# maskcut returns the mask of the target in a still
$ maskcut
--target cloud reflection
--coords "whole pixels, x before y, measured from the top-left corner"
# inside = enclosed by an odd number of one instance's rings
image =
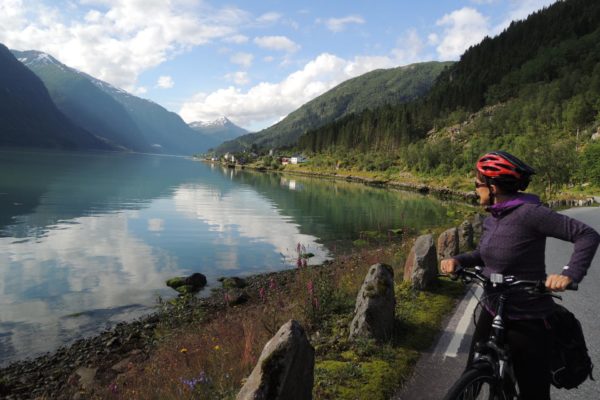
[[[196,184],[189,184],[180,186],[174,193],[175,209],[192,217],[197,218],[210,225],[210,230],[220,234],[214,239],[215,243],[221,244],[226,243],[230,244],[231,252],[226,259],[218,258],[219,268],[230,269],[234,260],[238,257],[236,244],[239,236],[261,243],[266,243],[272,246],[274,252],[283,254],[289,264],[293,263],[297,255],[295,250],[298,243],[302,244],[311,252],[316,254],[311,263],[322,263],[328,256],[327,250],[320,244],[316,242],[317,238],[313,236],[301,233],[298,225],[289,217],[282,215],[273,202],[254,191],[242,186],[237,187],[224,194],[207,186]]]
[[[85,334],[85,330],[97,328],[98,319],[87,316],[76,318],[60,318],[68,315],[90,310],[114,309],[125,304],[138,304],[149,306],[154,304],[152,291],[164,289],[164,278],[177,272],[177,264],[174,258],[149,246],[129,233],[127,212],[93,217],[82,217],[74,219],[67,224],[57,224],[43,237],[23,242],[14,242],[14,238],[0,238],[0,245],[3,250],[0,254],[0,321],[0,354],[6,356],[27,350],[27,356],[60,346],[69,335]],[[105,322],[111,320],[115,315],[105,315]]]

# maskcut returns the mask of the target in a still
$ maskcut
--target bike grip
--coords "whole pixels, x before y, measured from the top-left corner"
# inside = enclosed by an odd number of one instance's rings
[[[578,289],[578,283],[573,281],[566,287],[566,291],[567,290],[577,291]]]

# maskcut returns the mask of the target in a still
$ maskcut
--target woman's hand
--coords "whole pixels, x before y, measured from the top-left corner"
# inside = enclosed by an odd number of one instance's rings
[[[458,263],[455,259],[451,258],[447,259],[445,259],[440,262],[440,271],[444,274],[452,274],[455,270],[458,265]]]
[[[554,291],[564,291],[567,287],[573,280],[569,277],[564,275],[554,274],[550,274],[547,278],[545,285],[549,290]]]

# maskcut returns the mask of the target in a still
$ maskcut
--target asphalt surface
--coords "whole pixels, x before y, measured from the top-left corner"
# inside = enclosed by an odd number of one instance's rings
[[[433,347],[422,355],[416,366],[415,371],[404,387],[393,396],[391,400],[440,400],[455,380],[459,377],[465,365],[473,328],[472,319],[472,311],[475,300],[472,293],[468,293],[458,305],[453,315],[449,317],[446,326]],[[600,250],[596,255],[588,272],[577,292],[568,291],[562,294],[563,299],[562,303],[576,315],[581,322],[592,361],[600,370]],[[573,247],[570,243],[548,238],[546,249],[546,263],[549,273],[559,273],[564,265],[568,263]],[[572,390],[561,390],[552,388],[552,400],[591,400],[600,399],[600,373],[596,372],[598,381],[587,380],[579,388]],[[587,207],[567,210],[562,213],[580,220],[600,231],[600,207]]]

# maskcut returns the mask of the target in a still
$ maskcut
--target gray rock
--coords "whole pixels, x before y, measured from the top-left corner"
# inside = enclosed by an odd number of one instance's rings
[[[305,331],[297,321],[290,320],[280,328],[275,335],[265,346],[255,368],[238,394],[235,400],[312,400],[312,389],[314,381],[314,365],[315,361],[314,350],[307,339]]]
[[[225,294],[225,299],[226,303],[230,306],[240,305],[246,303],[250,298],[248,294],[244,291],[237,289],[230,289],[232,290],[228,290]]]
[[[203,287],[207,284],[207,280],[206,276],[200,273],[193,273],[192,275],[188,276],[185,280],[184,284],[192,286],[192,288],[196,288],[199,289]]]
[[[467,220],[460,225],[458,229],[459,247],[458,252],[465,252],[474,249],[474,230],[471,222]]]
[[[374,264],[370,268],[365,278],[357,297],[353,319],[350,326],[350,338],[352,339],[360,337],[369,338],[384,342],[392,337],[394,324],[395,307],[396,303],[394,291],[393,270],[389,265],[381,264]]]
[[[183,294],[188,293],[193,293],[198,291],[202,288],[207,284],[207,279],[203,274],[199,273],[194,273],[187,277],[175,277],[167,280],[166,285]]]
[[[441,261],[443,259],[449,258],[459,253],[459,230],[456,228],[450,228],[442,233],[438,238],[437,243],[437,251],[438,261]]]
[[[87,390],[91,389],[93,386],[95,381],[95,377],[97,372],[97,368],[92,368],[80,367],[74,373],[80,387]]]
[[[224,277],[218,279],[222,284],[223,288],[229,289],[236,288],[243,288],[247,286],[247,284],[245,280],[241,278],[237,277]]]
[[[483,233],[483,223],[485,219],[485,216],[481,214],[477,213],[472,217],[471,222],[473,228],[474,240],[476,243],[481,237]]]
[[[437,276],[437,256],[432,234],[426,234],[418,237],[408,256],[404,269],[404,280],[411,282],[413,289],[422,290],[428,287]]]

